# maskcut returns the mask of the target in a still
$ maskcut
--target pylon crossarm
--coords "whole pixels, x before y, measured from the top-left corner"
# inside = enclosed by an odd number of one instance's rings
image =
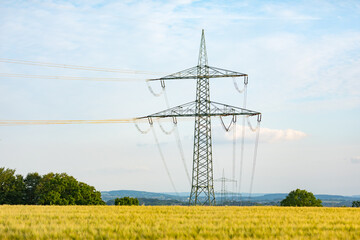
[[[204,66],[207,67],[209,70],[209,78],[216,78],[233,77],[240,77],[247,76],[247,74],[233,71],[209,66]]]
[[[188,103],[171,108],[157,113],[142,117],[136,119],[152,118],[156,118],[179,117],[194,117],[217,116],[228,116],[243,115],[250,116],[261,115],[261,113],[243,108],[233,106],[225,104],[209,101],[210,105],[210,113],[196,113],[196,101]]]
[[[196,66],[171,74],[160,78],[154,79],[148,79],[147,81],[167,80],[185,79],[196,79],[197,77],[197,66]]]
[[[207,66],[202,66],[206,69],[205,73],[208,73],[204,75],[198,75],[198,70],[199,66],[192,67],[179,72],[168,75],[167,76],[155,79],[149,79],[146,81],[159,81],[170,80],[191,79],[212,78],[216,78],[237,77],[242,77],[247,76],[247,74],[233,71],[214,67],[209,66],[205,65]]]

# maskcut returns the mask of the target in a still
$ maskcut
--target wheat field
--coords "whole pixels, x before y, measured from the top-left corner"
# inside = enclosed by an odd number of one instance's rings
[[[197,207],[175,206],[51,206],[17,206],[1,205],[0,210],[0,239],[132,239],[360,239],[360,209],[352,208],[304,208],[282,207]]]

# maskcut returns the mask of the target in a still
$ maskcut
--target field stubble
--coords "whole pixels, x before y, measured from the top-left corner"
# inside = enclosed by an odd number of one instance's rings
[[[122,206],[16,206],[2,205],[0,209],[0,239],[132,239],[360,239],[360,209],[352,208],[303,208],[281,207],[195,207],[173,206],[134,206],[128,207]]]

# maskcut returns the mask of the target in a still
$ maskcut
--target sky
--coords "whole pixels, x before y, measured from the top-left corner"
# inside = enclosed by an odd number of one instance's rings
[[[12,1],[2,0],[0,5],[0,58],[74,65],[147,71],[147,74],[112,73],[36,66],[0,62],[0,120],[38,120],[107,119],[140,117],[166,109],[164,96],[156,97],[150,93],[144,79],[155,78],[196,66],[200,44],[201,30],[204,28],[209,65],[249,74],[247,108],[263,113],[252,193],[285,193],[300,187],[316,194],[360,195],[360,3],[356,1],[201,1],[184,0],[164,1]],[[16,169],[17,174],[59,172],[65,172],[101,191],[119,189],[164,192],[174,192],[152,134],[141,134],[132,123],[110,124],[38,125],[0,126],[0,167]],[[225,177],[232,178],[233,134],[224,131],[217,117],[212,122],[214,166],[214,179],[220,178],[224,169]],[[178,192],[190,192],[190,187],[174,136],[164,134],[155,122],[154,127],[169,171]],[[233,79],[211,79],[211,100],[241,107],[243,103],[243,95],[234,90]],[[166,91],[171,107],[195,100],[195,80],[166,82]],[[240,191],[249,193],[256,134],[247,130],[245,139],[243,172]],[[190,120],[179,120],[177,126],[184,151],[187,171],[191,171],[192,160],[194,121]],[[3,73],[55,76],[111,78],[124,78],[128,81],[91,81],[9,77]],[[240,176],[241,126],[241,121],[236,130],[236,180]],[[161,90],[160,83],[150,83],[155,92]],[[172,129],[171,121],[161,122],[163,128]],[[139,127],[146,130],[149,124],[140,123]],[[220,184],[215,181],[215,190],[220,192]],[[250,118],[251,123],[256,125],[256,119]]]

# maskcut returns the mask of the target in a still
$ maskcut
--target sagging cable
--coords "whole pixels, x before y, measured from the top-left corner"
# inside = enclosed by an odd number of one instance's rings
[[[149,91],[156,97],[157,97],[161,96],[164,92],[165,88],[165,84],[164,80],[159,81],[161,82],[161,88],[162,88],[160,92],[158,93],[155,92],[152,88],[149,83],[149,81],[146,81]]]
[[[135,120],[134,122],[135,126],[140,133],[143,134],[147,134],[150,130],[152,125],[153,124],[149,122],[150,124],[149,128],[145,130],[142,130],[139,126]]]
[[[163,133],[166,133],[164,134],[169,135],[173,133],[177,125],[177,121],[173,121],[173,125],[172,129],[168,131],[166,130],[165,129],[160,122],[159,120],[158,122],[159,126]]]
[[[231,127],[235,125],[236,121],[236,117],[237,116],[233,115],[232,119],[229,125],[227,127],[225,124],[222,118],[222,116],[220,116],[220,119],[223,127],[226,132],[230,131]]]
[[[236,79],[235,77],[231,78],[233,79],[233,83],[235,88],[240,94],[244,92],[247,87],[248,81],[248,76],[244,76],[244,86],[242,90],[241,91],[236,81]]]
[[[247,119],[247,123],[250,129],[250,130],[254,132],[258,130],[259,125],[258,124],[256,128],[253,128],[253,127],[249,119],[249,116],[247,116],[246,119]],[[261,122],[261,114],[259,114],[257,118],[257,122]]]

